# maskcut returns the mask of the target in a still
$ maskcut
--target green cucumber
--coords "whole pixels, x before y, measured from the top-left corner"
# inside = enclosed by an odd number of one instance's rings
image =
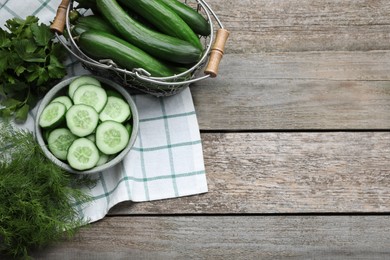
[[[177,0],[159,0],[165,4],[178,14],[189,26],[194,32],[200,35],[205,36],[209,36],[211,32],[210,26],[208,22],[202,15],[192,8],[184,3]]]
[[[124,126],[125,126],[130,135],[131,135],[133,128],[132,124],[128,121],[126,122],[125,122]]]
[[[93,133],[85,137],[95,143],[96,142],[96,138],[95,133]]]
[[[96,144],[99,150],[106,155],[110,155],[115,154],[123,150],[127,145],[130,139],[130,135],[128,131],[124,125],[120,123],[113,121],[104,121],[97,127],[96,132]]]
[[[106,104],[107,100],[107,95],[105,89],[102,89],[104,88],[93,85],[82,85],[74,92],[73,97],[73,103],[76,104],[84,104],[93,107],[99,114]]]
[[[105,121],[110,120],[122,123],[127,120],[131,117],[131,112],[130,108],[128,104],[124,99],[113,96],[109,96],[107,99],[107,102],[103,110],[100,112],[99,117],[100,121]]]
[[[99,151],[96,146],[93,142],[86,138],[79,138],[75,140],[70,146],[68,150],[67,157],[68,162],[71,167],[77,170],[85,170],[90,169],[96,166],[99,160],[100,156]]]
[[[87,9],[91,9],[92,11],[95,15],[99,13],[96,6],[96,0],[77,0],[78,3],[77,8],[78,9],[82,8]]]
[[[166,34],[183,40],[191,43],[195,46],[202,50],[203,47],[198,37],[194,32],[188,25],[178,14],[165,4],[158,0],[151,1],[149,0],[119,0],[121,4],[122,4],[134,11],[143,17],[147,20],[162,32]]]
[[[166,77],[174,75],[173,71],[158,60],[142,50],[123,40],[122,39],[104,32],[91,30],[87,32],[82,33],[79,38],[79,46],[85,53],[96,59],[111,59],[119,66],[130,71],[136,68],[142,68],[149,72],[152,76],[159,77]]]
[[[107,96],[114,96],[119,98],[123,98],[123,96],[116,90],[110,89],[108,89],[106,90]]]
[[[82,104],[75,104],[67,111],[66,116],[66,120],[67,126],[71,132],[75,135],[79,137],[84,137],[89,135],[94,132],[97,126],[99,121],[98,114],[94,108],[90,106]]]
[[[94,0],[77,0],[78,4],[77,8],[90,8],[96,5],[96,1]]]
[[[110,160],[110,156],[106,155],[107,154],[100,153],[99,159],[96,165],[97,166],[103,165],[104,164]]]
[[[69,147],[77,137],[68,130],[70,129],[64,128],[57,128],[52,131],[49,134],[48,139],[47,137],[48,148],[52,153],[54,156],[61,160],[66,160]]]
[[[137,13],[132,10],[121,5],[126,13],[128,15],[135,20],[142,24],[148,28],[152,30],[158,31],[158,29],[152,24],[143,17]]]
[[[83,16],[78,19],[75,23],[73,28],[72,29],[72,33],[73,31],[74,35],[79,35],[83,32],[91,29],[104,31],[115,35],[116,31],[113,29],[111,25],[99,16],[95,15],[90,15],[88,16]]]
[[[84,85],[95,85],[101,87],[101,83],[95,78],[92,76],[87,75],[83,75],[76,78],[71,82],[68,88],[68,94],[70,98],[74,98],[73,97],[74,92],[81,86]]]
[[[154,31],[148,28],[128,15],[126,13],[116,0],[96,0],[97,6],[103,16],[121,35],[125,40],[143,50],[153,56],[159,59],[184,64],[190,64],[199,61],[202,55],[202,50],[188,42],[165,34]]]
[[[67,110],[65,105],[59,102],[51,102],[44,108],[40,116],[39,121],[39,126],[43,128],[51,128],[56,126],[60,124],[63,120],[65,116]]]
[[[59,96],[55,98],[50,102],[57,102],[61,103],[65,105],[67,110],[73,105],[73,103],[71,99],[67,96]]]

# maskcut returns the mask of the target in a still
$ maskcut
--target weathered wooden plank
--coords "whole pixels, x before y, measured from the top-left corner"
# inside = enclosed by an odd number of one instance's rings
[[[282,258],[297,259],[385,259],[390,257],[390,237],[389,216],[205,216],[159,217],[142,216],[138,217],[112,217],[93,224],[89,227],[82,230],[77,238],[69,242],[59,244],[33,254],[36,259],[209,259],[278,259]]]
[[[371,52],[309,52],[287,53],[266,53],[251,55],[227,55],[223,58],[220,68],[220,73],[217,78],[204,80],[194,84],[191,88],[198,117],[200,128],[204,130],[232,130],[307,129],[390,129],[390,51],[373,51]]]
[[[225,0],[207,0],[210,5],[218,15],[227,29],[232,32],[226,48],[227,53],[256,53],[266,51],[279,51],[356,50],[388,50],[390,39],[390,3],[386,0],[363,0],[349,1],[329,0],[325,2],[321,0],[247,0],[243,1]]]
[[[296,133],[203,133],[202,138],[205,162],[209,188],[209,192],[202,195],[159,201],[140,203],[122,203],[112,209],[110,214],[155,214],[196,213],[215,214],[226,213],[230,214],[245,213],[318,213],[335,212],[339,213],[360,212],[390,212],[390,132],[339,132],[317,133]]]

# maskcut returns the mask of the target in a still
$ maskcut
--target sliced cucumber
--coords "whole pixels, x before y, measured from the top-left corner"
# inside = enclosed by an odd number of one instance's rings
[[[43,139],[47,142],[50,132],[51,129],[43,129],[42,132]]]
[[[43,109],[38,121],[39,125],[42,129],[42,134],[49,151],[57,158],[67,163],[72,168],[79,171],[90,169],[96,166],[104,165],[111,160],[128,145],[132,131],[132,112],[128,103],[120,92],[111,88],[105,89],[103,84],[93,77],[86,76],[82,76],[72,81],[68,88],[68,93],[72,92],[72,96],[64,95],[57,96]],[[70,90],[72,84],[74,90]]]
[[[96,142],[96,137],[94,133],[91,134],[85,137],[88,139],[92,141],[92,142]]]
[[[77,170],[85,170],[90,169],[97,165],[100,156],[99,151],[96,146],[93,142],[86,138],[79,138],[75,140],[70,146],[68,150],[67,159],[68,162],[71,167]]]
[[[51,151],[54,156],[61,160],[66,160],[68,151],[69,148],[72,143],[77,137],[68,130],[70,129],[64,128],[57,128],[50,132],[49,136],[47,141],[49,150]]]
[[[85,75],[83,75],[73,80],[70,84],[68,90],[68,94],[70,98],[73,98],[73,95],[74,93],[80,86],[88,84],[89,85],[95,85],[99,87],[101,87],[101,83],[95,78],[91,76]]]
[[[63,121],[66,111],[67,110],[65,105],[59,102],[51,102],[44,108],[39,119],[39,125],[43,128],[50,128],[58,125]]]
[[[132,124],[130,122],[126,122],[124,125],[131,136],[132,130]]]
[[[103,165],[104,164],[109,161],[110,157],[111,156],[101,153],[100,152],[100,156],[98,161],[96,165],[97,166]]]
[[[131,118],[131,112],[129,104],[124,100],[115,96],[110,96],[107,98],[107,102],[105,106],[98,116],[101,121],[105,121],[110,120],[115,121],[121,123],[128,119],[130,116]]]
[[[73,134],[79,137],[84,137],[94,132],[98,124],[99,119],[99,115],[93,107],[87,105],[81,104],[75,104],[67,111],[66,116],[66,122],[69,129]]]
[[[113,121],[104,121],[97,127],[96,132],[96,144],[101,152],[108,155],[115,154],[123,150],[128,144],[130,135],[126,128],[123,124]]]
[[[59,96],[55,98],[50,102],[59,102],[65,105],[67,110],[73,105],[73,103],[71,99],[67,96]]]
[[[88,105],[92,107],[99,113],[104,107],[107,101],[107,95],[106,91],[102,88],[94,85],[82,85],[74,92],[73,96],[73,100],[74,104],[83,104]]]
[[[114,96],[119,98],[123,98],[123,96],[117,91],[112,89],[108,89],[106,90],[107,96]]]

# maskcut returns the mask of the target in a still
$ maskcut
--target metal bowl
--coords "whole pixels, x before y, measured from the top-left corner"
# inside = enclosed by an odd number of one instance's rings
[[[81,75],[69,78],[60,82],[51,89],[44,97],[39,105],[35,122],[35,135],[36,139],[44,153],[51,161],[63,169],[69,172],[79,174],[92,174],[101,172],[110,168],[122,161],[129,152],[133,146],[137,137],[139,126],[139,119],[137,107],[127,90],[118,84],[108,79],[88,74],[88,76],[94,77],[100,81],[105,89],[113,89],[120,93],[128,103],[132,112],[132,131],[129,142],[125,149],[123,150],[113,158],[106,163],[84,171],[80,171],[73,169],[70,165],[54,156],[48,148],[43,136],[43,132],[38,122],[41,114],[43,110],[52,100],[58,96],[66,94],[67,88],[73,80]]]

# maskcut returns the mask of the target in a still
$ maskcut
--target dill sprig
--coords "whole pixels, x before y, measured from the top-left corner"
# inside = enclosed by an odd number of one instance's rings
[[[73,206],[73,202],[85,203],[89,201],[90,197],[79,189],[80,181],[90,182],[90,180],[81,180],[63,170],[46,158],[31,132],[12,127],[10,123],[0,121],[0,248],[0,252],[13,257],[28,258],[30,250],[43,247],[53,242],[72,237],[85,222],[79,215],[77,209]]]

